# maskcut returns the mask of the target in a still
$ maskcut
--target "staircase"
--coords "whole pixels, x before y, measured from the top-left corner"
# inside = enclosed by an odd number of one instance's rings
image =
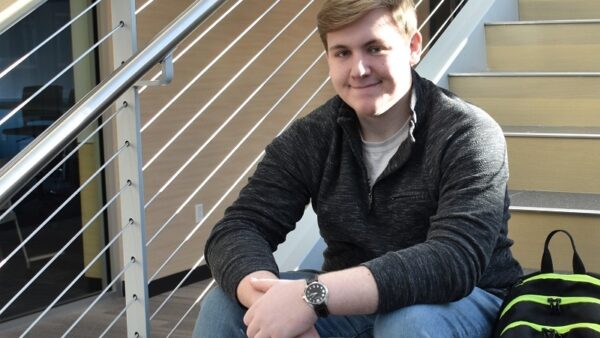
[[[509,183],[512,217],[509,224],[509,237],[516,241],[512,251],[525,269],[539,269],[544,240],[547,233],[556,228],[566,229],[574,235],[579,253],[586,264],[588,271],[600,272],[600,255],[596,254],[600,235],[600,0],[519,0],[520,21],[487,23],[485,27],[487,56],[489,71],[484,73],[454,74],[449,75],[449,86],[451,90],[467,100],[483,108],[494,117],[503,128],[507,141],[510,166],[510,178]],[[551,246],[556,270],[571,271],[571,249],[566,238],[556,239]]]

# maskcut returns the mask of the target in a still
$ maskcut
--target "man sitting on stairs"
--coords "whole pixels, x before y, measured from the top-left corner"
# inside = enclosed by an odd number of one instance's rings
[[[337,95],[305,117],[298,120],[266,148],[266,153],[247,185],[213,230],[205,247],[207,262],[219,286],[208,294],[202,305],[194,333],[194,337],[274,337],[278,338],[309,337],[489,337],[504,292],[521,275],[521,268],[512,256],[507,231],[509,201],[507,191],[508,168],[505,142],[501,129],[487,113],[420,77],[412,68],[420,59],[421,43],[413,0],[326,0],[318,15],[318,28],[325,47],[331,81]],[[301,271],[280,273],[272,254],[301,217],[309,200],[318,217],[320,232],[326,244],[322,272]]]

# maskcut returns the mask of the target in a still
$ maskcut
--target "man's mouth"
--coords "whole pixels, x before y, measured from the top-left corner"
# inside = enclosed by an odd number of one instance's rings
[[[379,81],[377,82],[370,83],[366,84],[363,84],[349,85],[350,88],[355,89],[365,89],[373,87],[378,85],[382,82]]]

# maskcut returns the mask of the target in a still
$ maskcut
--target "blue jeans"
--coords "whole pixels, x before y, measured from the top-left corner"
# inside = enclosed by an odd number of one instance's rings
[[[369,337],[382,338],[431,338],[438,337],[442,338],[489,337],[501,303],[501,299],[479,288],[475,288],[471,294],[460,300],[446,304],[428,304],[408,306],[389,313],[372,315],[340,316],[331,315],[326,318],[319,318],[315,325],[317,330],[322,338],[365,338]],[[246,310],[219,288],[215,288],[209,292],[203,301],[193,334],[193,338],[246,338],[246,327],[242,321]],[[303,279],[311,275],[311,272],[300,271],[281,274],[281,278],[290,279]]]

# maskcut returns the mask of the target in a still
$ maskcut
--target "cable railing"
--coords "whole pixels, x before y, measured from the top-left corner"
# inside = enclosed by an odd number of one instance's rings
[[[119,239],[122,232],[121,230],[102,250],[100,250],[97,254],[82,270],[64,289],[46,308],[27,328],[22,335],[25,335],[30,332],[33,327],[50,311],[75,284],[91,267],[103,257],[109,248]],[[82,232],[90,226],[93,220],[100,216],[120,195],[120,193],[116,195],[101,209],[94,216],[87,224],[82,227],[82,231],[77,234],[78,237]],[[54,257],[55,259],[61,253],[57,253]],[[67,247],[71,243],[68,243],[63,249]],[[52,264],[49,261],[47,265]],[[131,263],[135,262],[133,259]],[[131,225],[130,223],[125,226]],[[125,268],[123,272],[125,272]]]
[[[267,112],[254,126],[232,149],[224,158],[202,182],[194,191],[186,201],[190,201],[193,196],[199,192],[202,187],[209,182],[211,178],[215,175],[240,147],[264,121],[279,104],[316,64],[323,57],[324,53],[323,51],[315,60],[292,85],[286,92]],[[201,225],[196,225],[181,242],[170,254],[150,278],[150,281],[154,280],[156,277],[162,270],[198,230]],[[207,217],[206,217],[198,224],[203,224]],[[300,113],[298,111],[295,116]],[[160,229],[164,228],[164,224]]]
[[[154,240],[179,213],[185,208],[208,181],[240,147],[256,130],[283,100],[300,82],[317,63],[323,57],[323,52],[314,61],[286,91],[278,100],[249,131],[244,136],[232,149],[225,157],[207,177],[202,183],[197,186],[193,192],[181,203],[179,208],[164,222],[147,242],[147,246],[151,244]],[[230,116],[226,122],[230,121],[231,117],[235,115],[245,107],[267,83],[297,52],[317,30],[315,29],[306,36],[305,38],[280,64],[246,99]],[[196,150],[192,157],[196,157],[214,137],[218,131],[222,130],[226,123],[223,123],[208,139],[205,143]],[[167,184],[173,180],[176,175],[172,175],[167,181],[158,191],[163,191]],[[154,199],[158,195],[154,195],[150,200]],[[145,206],[146,209],[150,203],[149,201]],[[190,162],[187,160],[184,166]],[[176,174],[180,173],[179,169]]]
[[[163,113],[195,83],[239,41],[269,13],[281,0],[277,0],[247,27],[225,48],[205,67],[174,96],[166,105],[162,107],[156,115],[159,115]],[[188,129],[190,125],[198,119],[206,109],[209,106],[222,94],[236,78],[232,79],[215,95],[192,117],[185,124],[161,149],[146,162],[142,168],[143,172],[152,164],[184,131]]]
[[[105,111],[120,94],[129,88],[180,41],[188,35],[190,31],[223,1],[205,1],[197,3],[181,16],[152,43],[143,51],[137,54],[109,79],[97,87],[44,132],[3,168],[0,173],[0,199],[4,202],[22,188],[24,184],[48,162],[63,151],[66,145],[70,143]],[[85,189],[105,172],[108,166],[115,162],[136,140],[126,140],[116,152],[109,158],[71,194],[38,226],[0,261],[0,269],[22,249]],[[134,183],[127,179],[127,184],[99,209],[60,250],[49,256],[48,260],[9,301],[3,302],[0,316],[20,299],[23,295],[73,243],[77,239],[113,205]],[[79,136],[79,144],[65,156],[61,156],[58,164],[48,171],[43,172],[43,177],[35,182],[24,194],[20,194],[18,201],[2,212],[6,217],[37,188],[63,166],[66,161],[77,153],[90,138],[95,137],[106,125],[125,113],[130,104],[124,101],[120,108],[104,119],[101,125],[88,134]],[[103,249],[97,252],[95,257],[87,261],[87,264],[20,335],[25,336],[54,308],[84,274],[104,257],[109,250],[114,250],[113,244],[122,237],[124,233],[135,227],[136,221],[132,219]],[[3,117],[2,124],[12,117],[62,75],[126,25],[123,20],[119,24],[50,80]],[[126,274],[131,267],[142,263],[133,257],[131,261],[102,292],[101,295],[113,290],[115,283]],[[110,324],[102,335],[106,334],[117,321],[140,301],[147,301],[135,295],[121,312]],[[2,72],[5,75],[16,69],[23,61],[40,49],[39,45]],[[42,46],[84,14],[80,14],[44,41]],[[91,308],[90,306],[71,326],[66,332],[71,331]],[[147,334],[139,329],[135,334]]]
[[[225,18],[241,4],[243,0],[238,0],[233,4],[222,14],[204,30],[190,43],[186,46],[180,51],[175,55],[173,59],[174,64],[192,48],[204,37],[223,21]],[[142,126],[141,130],[142,132],[154,122],[161,114],[157,113],[144,125]],[[162,71],[158,71],[155,75],[151,77],[151,81],[157,80],[162,74]],[[142,94],[149,86],[142,86],[139,90],[139,94]],[[151,0],[148,2],[155,1]]]
[[[180,160],[172,174],[164,175],[157,191],[144,203],[142,173],[161,158],[174,143],[182,141],[182,135],[206,112],[243,77],[265,52],[281,41],[288,30],[315,1],[307,0],[268,41],[228,78],[213,96],[197,104],[200,108],[163,144],[145,162],[141,161],[140,138],[122,139],[117,131],[115,150],[43,221],[0,261],[0,270],[48,226],[56,215],[63,211],[90,185],[104,178],[110,170],[116,171],[135,164],[128,172],[119,172],[119,187],[68,241],[44,263],[23,287],[0,308],[0,318],[48,270],[83,233],[111,210],[120,217],[121,228],[111,233],[108,241],[43,309],[33,317],[19,336],[30,335],[61,302],[65,296],[86,273],[110,254],[118,252],[117,243],[122,244],[123,263],[109,279],[94,298],[65,329],[62,337],[69,336],[94,310],[106,295],[119,289],[119,282],[125,282],[123,303],[99,336],[110,336],[117,323],[127,320],[127,336],[132,337],[150,337],[151,322],[158,320],[179,290],[191,282],[193,274],[206,263],[203,254],[194,262],[152,312],[148,311],[148,285],[165,275],[165,269],[210,219],[223,209],[223,205],[264,155],[264,150],[243,165],[243,169],[220,194],[207,213],[177,240],[151,274],[147,273],[147,257],[145,252],[183,212],[231,161],[277,110],[323,61],[324,51],[319,54],[294,78],[287,79],[291,84],[268,104],[260,103],[262,111],[248,130],[240,131],[237,142],[231,146],[200,181],[181,197],[174,212],[162,211],[166,219],[145,241],[146,223],[144,213],[157,204],[159,195],[168,190],[217,138],[227,128],[232,128],[232,121],[256,101],[258,96],[277,75],[305,50],[308,42],[318,40],[314,26],[304,28],[308,33],[268,71],[244,98],[209,134],[205,141]],[[122,120],[139,113],[138,96],[150,87],[135,84],[168,54],[178,52],[172,62],[180,60],[191,48],[203,48],[198,43],[225,22],[225,18],[242,10],[243,0],[239,0],[231,4],[191,42],[177,46],[200,22],[208,17],[224,1],[196,1],[140,52],[133,55],[108,78],[86,95],[12,160],[0,170],[0,206],[26,186],[25,190],[0,216],[0,220],[12,212],[81,149],[84,144],[114,124],[123,124]],[[135,128],[133,134],[150,133],[148,127],[173,110],[183,96],[244,39],[251,38],[252,29],[268,20],[282,0],[275,0],[243,29],[189,81],[174,91],[174,96],[142,125],[129,125],[123,129]],[[133,8],[114,27],[67,67],[71,68],[108,39],[123,31],[135,28],[135,16],[156,5],[155,0],[147,0],[137,9]],[[313,102],[329,81],[329,77],[310,84],[311,93],[278,130],[278,136]],[[211,280],[176,321],[166,336],[172,336],[194,311],[215,282]],[[66,68],[30,97],[19,104],[0,120],[0,127],[69,69]],[[430,33],[426,51],[467,0],[463,0],[450,14],[439,31]],[[0,73],[0,79],[18,67],[42,46],[37,46]],[[99,4],[98,0],[59,29],[63,30]],[[427,25],[443,4],[442,0],[421,23],[420,30]],[[127,217],[127,210],[134,204],[141,214]],[[60,154],[58,161],[52,162],[52,169],[42,171],[43,165]],[[58,35],[58,30],[41,43],[46,43]],[[39,172],[37,181],[24,185]],[[78,140],[73,147],[65,150],[73,140]],[[152,76],[152,80],[159,79],[161,71]],[[131,325],[130,321],[142,322],[139,326]],[[135,247],[134,251],[128,251],[130,246]],[[91,132],[88,125],[94,125]]]
[[[243,178],[245,178],[251,170],[258,162],[264,154],[262,150],[257,157],[250,163],[242,173],[234,182],[209,212],[206,218],[199,222],[186,238],[185,242],[203,225],[208,218],[221,204],[225,199],[230,194]],[[320,93],[323,88],[329,81],[329,77],[327,77],[297,111],[292,116],[277,135],[279,135],[288,128],[291,123],[298,117],[300,113],[304,111],[307,105],[312,102],[315,96]],[[155,317],[156,315],[181,286],[190,276],[194,269],[196,269],[204,259],[204,254],[196,263],[190,271],[184,276],[180,282],[171,292],[163,302],[159,306],[157,310],[152,314],[151,318]],[[193,305],[192,303],[192,307],[201,300],[203,296],[210,288],[214,283],[213,279],[203,291],[201,295]],[[190,308],[186,312],[186,316],[191,312]],[[277,104],[282,101],[280,99]]]
[[[92,302],[86,307],[75,321],[66,330],[61,337],[65,337],[69,335],[72,331],[82,320],[91,310],[102,298],[106,293],[112,290],[116,283],[121,281],[125,273],[130,266],[136,262],[132,258],[123,268],[118,274],[114,276],[112,281],[104,288],[100,294],[96,296]],[[107,246],[108,247],[114,243],[118,239],[119,239],[124,229],[122,229],[111,241]]]
[[[46,45],[55,38],[61,33],[71,26],[72,24],[95,8],[102,0],[97,0],[70,20],[57,30],[32,49],[3,70],[0,73],[0,79],[17,67],[39,50]]]
[[[76,64],[91,53],[95,51],[98,46],[108,39],[120,29],[124,27],[124,23],[122,22],[118,25],[111,31],[95,43],[66,67],[57,74],[51,79],[43,85],[36,91],[30,96],[24,100],[14,108],[0,120],[0,127],[4,124],[17,113],[22,110],[25,106],[38,96],[47,88],[68,71],[72,69]]]
[[[50,260],[20,289],[18,293],[11,298],[0,310],[0,316],[4,313],[8,307],[14,303],[18,299],[60,256],[68,247],[71,244],[89,227],[92,222],[90,221],[78,231],[76,235],[71,238],[63,247],[61,250],[54,254]],[[85,185],[79,188],[77,192],[73,194],[41,224],[21,243],[17,247],[15,250],[0,263],[0,268],[2,266],[32,238],[43,228],[48,224],[50,220],[68,204],[91,180],[89,178]],[[112,162],[126,146],[123,146],[111,159]],[[112,201],[119,197],[123,190],[129,186],[124,186],[118,194],[113,197]],[[106,162],[101,168],[98,173],[106,167],[110,162]],[[100,216],[101,212],[96,215]]]

